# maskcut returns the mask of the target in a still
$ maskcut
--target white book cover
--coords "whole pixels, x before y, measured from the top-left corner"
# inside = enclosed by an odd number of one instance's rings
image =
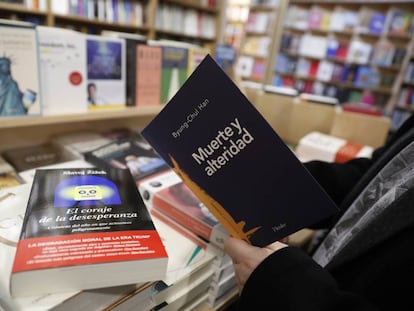
[[[366,64],[369,62],[372,51],[372,45],[369,43],[357,40],[352,40],[349,47],[347,55],[347,62],[361,64]]]
[[[42,101],[40,88],[39,67],[39,58],[37,40],[37,32],[34,24],[0,19],[0,117],[35,115],[41,115],[41,109]]]
[[[40,60],[43,102],[43,115],[50,115],[80,113],[87,112],[88,108],[87,104],[84,99],[86,84],[86,43],[84,34],[74,31],[61,28],[42,26],[38,26]]]
[[[331,80],[333,72],[334,67],[334,63],[325,60],[321,60],[323,61],[319,62],[318,69],[317,68],[316,78],[319,80],[324,81],[326,82]]]
[[[126,56],[125,39],[108,37],[96,35],[87,35],[86,40],[87,74],[87,84],[85,98],[88,103],[89,110],[116,108],[124,108],[126,105]]]
[[[301,40],[298,53],[303,56],[316,58],[321,59],[325,57],[325,54],[327,49],[328,41],[327,37],[323,36],[318,36],[307,34],[306,34],[302,36],[302,40]]]
[[[295,153],[299,159],[303,162],[314,160],[319,160],[329,162],[335,162],[339,152],[349,152],[350,148],[354,150],[353,156],[349,156],[350,158],[357,157],[363,157],[370,158],[372,155],[373,147],[365,146],[353,144],[342,138],[318,132],[311,132],[300,139],[295,151]],[[353,147],[359,147],[357,148],[351,148]]]
[[[238,59],[236,63],[236,68],[235,70],[237,75],[241,76],[242,77],[250,77],[252,73],[254,63],[254,59],[253,57],[241,55]]]

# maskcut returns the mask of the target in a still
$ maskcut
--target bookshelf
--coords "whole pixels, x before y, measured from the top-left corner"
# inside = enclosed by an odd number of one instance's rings
[[[404,74],[412,56],[413,46],[414,9],[412,1],[362,1],[358,0],[340,1],[323,0],[317,1],[291,0],[286,11],[281,38],[280,48],[275,55],[276,65],[271,77],[266,82],[273,85],[293,87],[300,92],[329,96],[338,98],[339,102],[354,105],[362,103],[370,106],[374,106],[385,115],[391,116],[398,103],[401,90],[410,87],[404,80]],[[397,24],[403,25],[397,28]]]
[[[53,116],[29,117],[13,117],[7,118],[3,117],[0,123],[0,152],[11,148],[38,144],[47,142],[51,140],[52,136],[77,131],[103,131],[115,128],[129,127],[130,129],[140,130],[160,111],[161,107],[139,107],[141,108],[130,107],[123,109],[110,109],[102,111],[94,111],[86,113],[73,114]]]
[[[92,1],[87,2],[83,0],[77,1],[45,0],[33,1],[37,6],[28,1],[17,1],[13,3],[0,1],[0,18],[24,20],[42,25],[69,28],[88,33],[98,34],[103,30],[110,30],[134,33],[144,35],[149,39],[169,39],[189,42],[209,47],[215,44],[220,37],[222,23],[225,16],[225,1],[205,0],[132,0],[117,1],[113,0],[97,1],[95,7]]]
[[[244,34],[239,47],[237,63],[235,69],[237,74],[244,80],[263,83],[269,80],[269,76],[273,67],[273,59],[279,48],[283,18],[288,0],[251,0],[249,8],[249,14],[244,27]]]

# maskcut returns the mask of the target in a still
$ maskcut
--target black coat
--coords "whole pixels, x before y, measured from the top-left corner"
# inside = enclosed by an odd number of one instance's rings
[[[364,241],[351,241],[346,247],[352,249],[349,256],[336,256],[324,269],[315,263],[304,251],[293,247],[284,248],[265,259],[255,270],[245,285],[238,304],[241,310],[302,310],[306,311],[343,310],[414,310],[414,299],[412,299],[412,282],[414,278],[414,189],[409,189],[387,208],[387,213],[373,222],[369,230],[372,234],[367,238],[376,240],[375,246],[369,248],[365,246]],[[376,150],[372,159],[356,159],[343,164],[335,164],[316,161],[305,164],[309,170],[338,204],[343,213],[372,179],[401,149],[414,140],[414,116],[411,116],[400,128],[384,147]],[[320,227],[333,225],[340,215],[317,225]],[[376,235],[375,232],[387,233]]]

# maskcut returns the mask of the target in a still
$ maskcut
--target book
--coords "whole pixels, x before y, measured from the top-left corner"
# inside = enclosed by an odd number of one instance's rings
[[[138,64],[137,60],[139,59],[137,45],[145,45],[147,41],[146,37],[142,35],[115,31],[103,30],[100,35],[116,38],[120,38],[125,40],[126,58],[126,106],[136,106],[136,88],[137,82]],[[147,75],[146,79],[151,81],[151,75]]]
[[[159,214],[155,213],[151,209],[151,216],[164,245],[169,256],[169,260],[165,277],[159,280],[148,283],[147,289],[143,291],[138,290],[122,301],[118,303],[110,309],[115,311],[134,310],[150,310],[166,300],[170,300],[179,293],[190,293],[192,281],[196,281],[212,275],[215,261],[215,255],[208,250],[202,242],[179,230],[169,222],[167,218]]]
[[[337,212],[338,208],[255,107],[243,94],[209,54],[184,84],[174,97],[161,111],[141,132],[143,136],[225,228],[231,235],[258,246],[265,246]],[[275,206],[271,210],[267,206]]]
[[[27,146],[17,147],[5,150],[2,154],[5,160],[9,162],[14,168],[18,173],[31,169],[34,169],[38,167],[70,161],[78,159],[78,157],[62,147],[49,142],[40,144]]]
[[[208,241],[221,248],[224,248],[224,241],[229,235],[217,219],[204,204],[190,189],[181,179],[177,179],[174,184],[172,181],[169,186],[159,190],[153,195],[152,202],[152,208],[158,210],[189,230]]]
[[[159,46],[155,46],[140,44],[136,46],[136,75],[135,98],[135,106],[160,106],[161,102],[161,81],[162,59],[162,48]]]
[[[76,156],[82,159],[84,153],[95,149],[111,142],[112,140],[101,133],[90,131],[75,131],[70,133],[59,134],[52,137],[51,142],[60,146],[66,149],[71,152]]]
[[[178,226],[165,216],[155,210],[151,210],[151,215],[165,245],[169,258],[169,262],[166,275],[163,279],[156,282],[152,285],[151,298],[155,305],[160,304],[165,301],[170,301],[172,297],[179,292],[183,292],[188,294],[191,290],[191,284],[200,280],[211,279],[213,272],[213,266],[215,257],[215,253],[208,248],[206,243],[201,240],[194,237],[184,229]]]
[[[2,95],[0,99],[0,117],[21,116],[33,115],[40,116],[42,112],[42,100],[40,86],[39,67],[39,57],[37,31],[35,25],[27,22],[14,21],[10,20],[0,19],[0,39],[2,44],[0,46],[0,92]]]
[[[299,159],[303,162],[314,160],[341,163],[359,157],[371,158],[373,151],[373,147],[352,142],[342,138],[330,135],[315,131],[314,130],[300,139],[298,144],[295,149],[295,153]]]
[[[187,46],[183,46],[182,43],[176,43],[173,41],[161,41],[158,43],[162,48],[161,75],[161,96],[160,100],[163,105],[169,100],[170,100],[187,78],[188,71],[189,53],[189,49]]]
[[[168,260],[168,256],[150,215],[140,195],[130,172],[122,169],[72,168],[74,169],[37,169],[34,177],[11,274],[10,291],[13,297],[36,295],[124,285],[158,280],[165,276]],[[84,277],[86,271],[88,278]]]
[[[6,161],[1,155],[0,157],[0,190],[7,188],[12,187],[19,185],[23,183],[23,180],[19,177],[17,173],[11,164]]]
[[[87,104],[84,99],[86,84],[86,50],[85,37],[82,33],[62,28],[42,26],[37,26],[39,41],[39,51],[40,57],[41,91],[43,99],[43,106],[42,115],[50,115],[80,113],[87,112],[88,108]]]
[[[103,309],[142,285],[141,283],[107,288],[78,291],[22,297],[11,297],[9,290],[9,284],[12,266],[21,229],[28,199],[30,194],[31,184],[22,184],[22,185],[8,188],[7,190],[0,191],[0,210],[1,214],[0,221],[0,258],[2,258],[2,264],[0,268],[0,273],[2,277],[0,279],[0,309],[25,311],[46,310],[70,310],[78,308],[85,310],[94,310]]]
[[[89,110],[113,108],[122,108],[126,106],[126,56],[125,39],[119,38],[108,37],[97,35],[87,35],[86,40],[87,76],[86,98]]]
[[[84,159],[98,167],[108,169],[106,168],[115,167],[129,170],[136,182],[137,181],[156,173],[169,169],[169,166],[165,162],[142,137],[138,136],[133,138],[118,139],[95,149],[84,153]]]

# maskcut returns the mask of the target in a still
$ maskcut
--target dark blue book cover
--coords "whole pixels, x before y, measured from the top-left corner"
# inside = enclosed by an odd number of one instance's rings
[[[158,153],[178,174],[199,199],[205,204],[231,235],[241,238],[254,245],[265,246],[337,212],[337,207],[283,141],[216,62],[208,55],[158,115],[143,129],[142,134]]]

